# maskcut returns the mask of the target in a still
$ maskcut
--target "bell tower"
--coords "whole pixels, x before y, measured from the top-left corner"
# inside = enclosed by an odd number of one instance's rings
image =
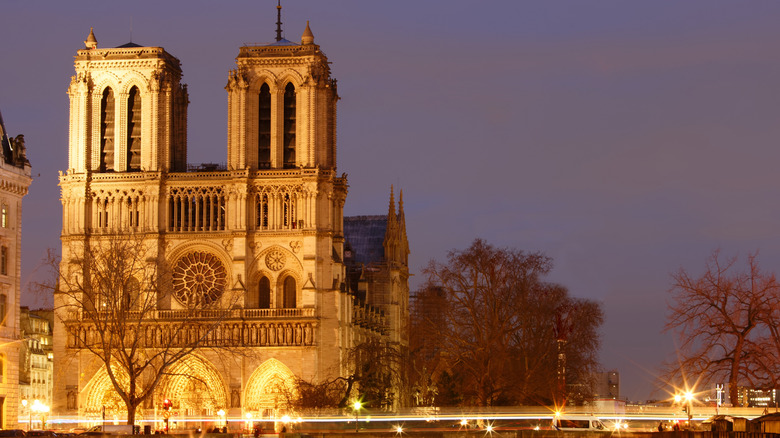
[[[144,47],[131,43],[114,48],[99,48],[92,28],[83,48],[78,51],[75,60],[75,73],[69,87],[70,107],[69,174],[121,172],[158,171],[182,171],[186,169],[186,110],[188,102],[186,86],[180,84],[181,74],[180,61],[160,47]]]
[[[231,71],[226,89],[228,93],[228,170],[251,169],[317,168],[332,170],[336,168],[336,103],[338,99],[335,79],[331,78],[327,57],[314,42],[314,37],[308,23],[299,44],[281,38],[279,30],[276,42],[266,45],[241,47],[236,60],[236,69]]]

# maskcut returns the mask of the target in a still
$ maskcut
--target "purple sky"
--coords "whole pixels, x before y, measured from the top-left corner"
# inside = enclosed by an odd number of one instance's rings
[[[567,286],[574,295],[602,301],[606,313],[601,360],[604,368],[621,371],[621,395],[635,401],[663,395],[651,393],[659,362],[674,357],[674,337],[662,333],[671,272],[682,267],[698,273],[712,250],[741,255],[759,249],[762,267],[773,272],[780,262],[779,164],[780,158],[780,2],[662,1],[435,1],[285,0],[283,16],[286,39],[299,41],[307,19],[339,82],[339,170],[349,174],[348,215],[386,213],[390,184],[403,189],[411,250],[412,288],[421,284],[420,269],[432,258],[443,260],[448,249],[466,247],[477,236],[497,245],[548,253],[557,264],[550,278]],[[32,281],[47,248],[58,248],[61,222],[57,171],[67,168],[68,102],[66,91],[73,69],[72,60],[93,25],[100,47],[113,47],[131,41],[142,45],[161,46],[181,60],[189,94],[189,162],[225,162],[227,97],[223,88],[241,44],[272,41],[275,27],[275,1],[153,1],[5,0],[0,27],[0,108],[10,135],[24,133],[35,180],[24,202],[23,281]],[[25,296],[23,304],[42,305],[40,297]]]

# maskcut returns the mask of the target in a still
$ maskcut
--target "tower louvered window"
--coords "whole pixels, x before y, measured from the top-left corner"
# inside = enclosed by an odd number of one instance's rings
[[[269,86],[266,84],[262,84],[259,95],[259,124],[258,128],[259,132],[258,141],[258,169],[270,168],[271,164],[271,97]]]
[[[128,100],[127,135],[127,155],[128,171],[137,171],[141,170],[141,114],[142,106],[140,93],[138,87],[132,87],[130,91]]]
[[[283,110],[283,117],[284,121],[283,126],[283,160],[285,168],[290,168],[295,166],[296,160],[296,97],[295,88],[292,83],[288,83],[285,88]]]
[[[101,125],[100,172],[114,171],[114,125],[115,115],[114,108],[115,104],[113,90],[108,87],[103,93],[101,104]]]

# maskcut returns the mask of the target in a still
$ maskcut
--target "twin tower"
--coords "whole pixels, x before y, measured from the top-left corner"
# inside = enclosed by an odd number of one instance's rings
[[[245,347],[256,348],[255,354],[240,359],[240,366],[227,366],[207,353],[193,355],[200,381],[208,382],[210,409],[223,409],[230,415],[266,415],[280,407],[279,381],[289,384],[297,377],[316,382],[348,373],[348,350],[368,338],[403,344],[408,316],[408,247],[402,205],[397,215],[392,201],[388,216],[367,216],[349,223],[384,227],[379,240],[379,257],[359,257],[363,242],[350,243],[345,231],[343,210],[348,188],[346,177],[337,175],[336,118],[337,88],[326,59],[307,24],[299,44],[282,39],[270,44],[241,47],[228,81],[227,165],[187,166],[187,92],[179,60],[160,47],[144,47],[131,43],[114,48],[100,48],[92,31],[75,58],[75,73],[69,86],[70,112],[68,170],[59,174],[63,209],[62,250],[63,267],[80,256],[72,250],[81,242],[107,240],[126,235],[141,236],[155,253],[148,263],[164,264],[172,274],[171,290],[161,292],[156,304],[161,311],[173,311],[207,301],[218,303],[230,294],[231,317],[224,323]],[[63,401],[58,411],[64,414],[99,415],[103,406],[112,406],[104,372],[71,339],[84,321],[55,318],[56,400]],[[172,398],[185,387],[173,383],[160,385],[159,399]],[[373,265],[370,270],[350,265],[350,259]],[[186,412],[202,412],[203,406],[190,406]],[[365,234],[351,225],[358,240]]]

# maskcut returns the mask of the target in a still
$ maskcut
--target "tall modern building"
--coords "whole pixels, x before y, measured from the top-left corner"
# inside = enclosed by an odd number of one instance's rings
[[[21,234],[22,228],[22,201],[32,181],[30,164],[26,157],[23,135],[9,138],[0,114],[0,140],[2,151],[0,158],[0,428],[16,428],[20,402],[19,385],[20,317]]]
[[[208,302],[224,307],[218,327],[209,334],[218,345],[252,350],[228,361],[223,353],[204,348],[187,357],[158,385],[154,399],[143,405],[140,420],[159,419],[162,399],[174,400],[175,418],[214,418],[221,409],[231,418],[268,418],[285,413],[284,401],[297,377],[316,383],[348,374],[348,351],[368,338],[404,344],[408,313],[408,247],[402,201],[397,208],[392,196],[388,215],[380,225],[381,253],[371,255],[370,269],[349,261],[359,254],[345,251],[344,209],[348,188],[346,175],[337,173],[336,120],[337,87],[327,59],[307,25],[299,43],[282,39],[280,28],[273,43],[240,47],[234,69],[227,74],[227,165],[188,165],[187,91],[179,60],[161,47],[130,44],[102,49],[92,31],[75,58],[75,73],[68,89],[70,100],[69,163],[60,177],[62,207],[62,271],[79,259],[73,244],[108,242],[120,236],[140,237],[153,254],[146,261],[161,271],[171,272],[170,287],[158,289],[153,322],[161,332],[150,335],[149,346],[166,337],[166,323],[182,316],[182,310]],[[82,347],[93,327],[76,312],[59,312],[55,320],[55,413],[85,419],[124,418],[104,366]],[[190,129],[190,139],[209,126]],[[354,232],[355,240],[364,234],[358,227]],[[200,318],[208,320],[210,313],[200,312]]]

